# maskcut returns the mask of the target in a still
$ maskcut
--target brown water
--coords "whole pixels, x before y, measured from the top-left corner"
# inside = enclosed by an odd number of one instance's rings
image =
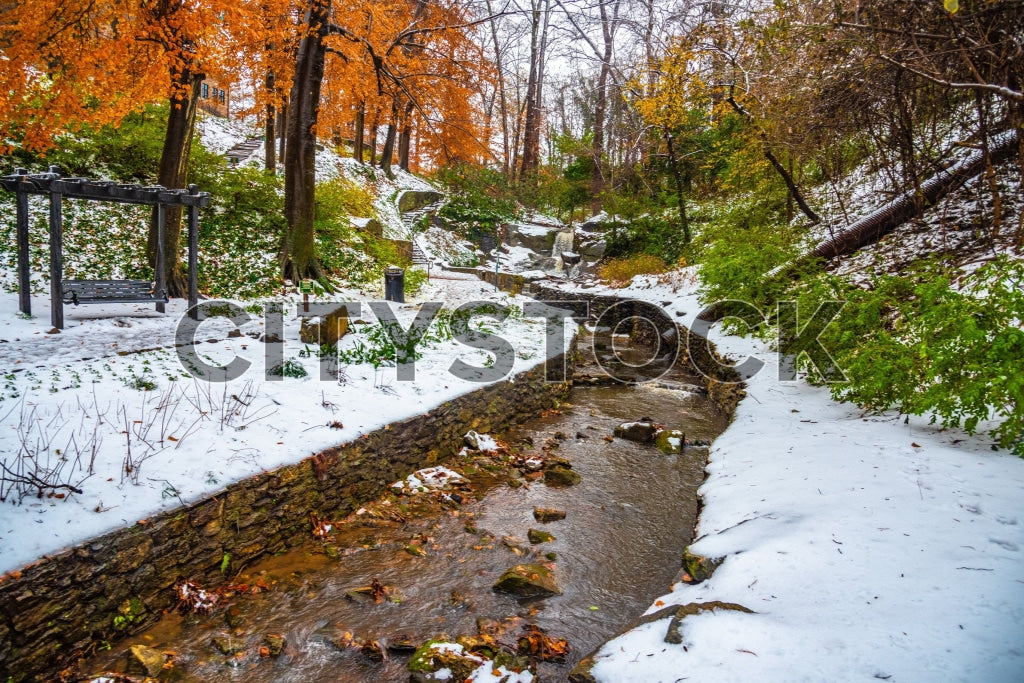
[[[120,670],[129,644],[141,643],[176,653],[174,678],[189,681],[407,681],[406,656],[393,654],[386,662],[373,662],[355,648],[340,649],[331,641],[347,630],[357,638],[393,642],[404,638],[418,644],[439,636],[477,635],[477,618],[503,619],[521,616],[498,641],[514,645],[524,623],[535,623],[553,636],[568,639],[572,652],[563,664],[542,663],[538,672],[543,680],[564,680],[576,662],[641,614],[668,587],[679,570],[681,550],[691,539],[707,448],[689,448],[680,455],[664,455],[654,447],[605,438],[617,424],[648,416],[695,439],[711,440],[725,427],[725,417],[697,392],[621,385],[573,389],[570,408],[532,420],[502,437],[513,446],[531,438],[536,447],[520,446],[524,452],[535,452],[558,431],[565,434],[554,454],[569,460],[583,482],[570,488],[550,488],[538,480],[513,489],[502,476],[480,471],[472,477],[474,489],[459,510],[436,511],[422,518],[409,512],[407,523],[379,522],[344,530],[340,556],[331,559],[317,541],[249,569],[237,580],[273,584],[273,591],[233,598],[231,612],[234,628],[228,626],[223,608],[208,616],[172,615],[85,667],[85,671]],[[521,602],[490,589],[503,570],[525,561],[545,561],[542,553],[556,552],[555,573],[564,594],[541,601]],[[400,595],[400,602],[353,602],[345,593],[376,578]],[[280,658],[260,658],[257,651],[266,633],[284,634],[288,646]],[[226,633],[245,645],[245,653],[230,659],[211,646],[212,638]],[[532,518],[533,506],[566,510],[567,519],[542,525]],[[532,547],[525,538],[530,527],[549,531],[557,540]],[[404,549],[413,538],[423,539],[427,556],[414,556]],[[502,543],[503,536],[518,537],[521,556]]]

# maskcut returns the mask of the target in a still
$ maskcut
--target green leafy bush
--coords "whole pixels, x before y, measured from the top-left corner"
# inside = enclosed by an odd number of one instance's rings
[[[517,217],[517,207],[506,177],[497,170],[466,164],[442,168],[435,178],[448,189],[449,200],[438,214],[462,235],[468,236],[473,230],[496,236],[499,226]]]
[[[666,261],[674,263],[684,256],[686,248],[682,227],[678,215],[662,214],[647,214],[624,221],[617,221],[606,235],[607,244],[606,257],[625,257],[637,254],[648,254],[662,257]]]
[[[229,168],[222,158],[215,156],[206,159],[197,169],[197,184],[212,195],[211,207],[200,214],[200,240],[199,273],[200,289],[214,297],[242,299],[267,296],[282,284],[278,254],[285,227],[283,212],[282,179],[252,166]]]
[[[876,410],[894,407],[907,414],[929,414],[946,426],[962,426],[972,434],[984,420],[996,419],[1001,422],[990,431],[1000,445],[1024,456],[1024,376],[1020,371],[1024,350],[1024,263],[1000,260],[979,269],[959,288],[953,285],[949,273],[929,262],[908,277],[886,275],[877,279],[870,290],[853,290],[847,294],[847,303],[838,321],[823,332],[822,343],[833,355],[851,382],[832,386],[833,396]]]
[[[296,361],[286,360],[281,363],[277,364],[268,371],[270,375],[299,379],[307,376],[308,372],[302,364]]]

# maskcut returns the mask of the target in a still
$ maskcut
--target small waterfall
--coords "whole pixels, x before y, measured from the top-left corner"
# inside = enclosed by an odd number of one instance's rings
[[[556,262],[556,272],[560,273],[564,271],[564,264],[561,255],[565,252],[573,252],[574,248],[574,230],[568,229],[557,233],[552,250],[552,257]]]

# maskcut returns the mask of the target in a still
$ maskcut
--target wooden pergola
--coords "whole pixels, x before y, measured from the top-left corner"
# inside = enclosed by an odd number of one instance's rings
[[[155,303],[157,312],[165,312],[166,294],[166,267],[163,250],[166,227],[165,215],[167,206],[182,206],[188,208],[188,305],[193,312],[198,301],[197,258],[198,246],[198,209],[210,205],[210,196],[191,184],[187,190],[165,188],[161,186],[144,186],[61,176],[57,168],[51,166],[48,173],[29,174],[25,169],[17,169],[14,174],[0,177],[0,186],[16,194],[19,303],[20,312],[31,315],[28,195],[47,195],[49,199],[51,321],[55,328],[62,329],[64,325],[63,304],[118,303]],[[62,203],[64,198],[156,206],[157,236],[153,282],[134,280],[63,280],[63,224]]]

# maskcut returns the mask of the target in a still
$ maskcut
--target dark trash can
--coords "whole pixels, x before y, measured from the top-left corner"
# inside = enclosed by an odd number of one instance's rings
[[[385,300],[404,303],[404,270],[401,268],[390,266],[385,269]]]

